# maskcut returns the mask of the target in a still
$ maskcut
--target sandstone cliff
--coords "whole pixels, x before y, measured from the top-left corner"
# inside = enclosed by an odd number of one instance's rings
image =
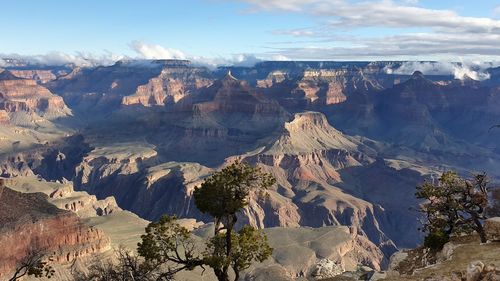
[[[48,121],[71,116],[71,111],[66,105],[61,97],[53,94],[46,88],[37,84],[36,80],[28,79],[23,79],[16,77],[8,71],[5,71],[0,74],[0,110],[4,112],[4,119],[7,114],[11,124],[35,128],[38,127],[50,127],[51,123]]]
[[[102,252],[109,248],[109,239],[105,237],[102,231],[85,226],[76,215],[68,211],[64,211],[47,202],[47,196],[40,193],[25,194],[14,191],[9,188],[2,186],[0,192],[0,248],[9,255],[0,255],[0,272],[10,272],[17,264],[30,250],[44,250],[55,262],[69,262],[78,257],[86,256]]]
[[[122,101],[122,105],[133,105],[137,104],[145,106],[163,105],[176,103],[187,95],[194,94],[201,88],[209,86],[212,82],[211,75],[208,70],[203,68],[183,67],[173,67],[169,68],[164,68],[159,76],[150,79],[147,84],[139,86],[133,95],[125,96]]]
[[[321,68],[317,69],[311,69],[305,70],[299,75],[285,75],[281,72],[271,72],[266,79],[256,81],[260,88],[265,88],[283,103],[292,96],[295,99],[304,99],[308,105],[332,105],[344,102],[349,97],[383,89],[383,86],[371,75],[367,74],[364,69],[336,69]],[[279,89],[285,85],[290,87],[288,97],[285,92],[280,93]]]

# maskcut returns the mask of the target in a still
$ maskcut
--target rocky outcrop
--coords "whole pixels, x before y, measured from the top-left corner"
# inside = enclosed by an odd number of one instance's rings
[[[257,85],[273,95],[284,105],[290,104],[288,99],[302,99],[306,101],[306,107],[315,106],[325,106],[333,105],[345,102],[350,96],[364,94],[383,89],[383,87],[367,69],[355,67],[351,68],[327,68],[323,66],[318,66],[318,68],[305,69],[297,73],[292,73],[280,71],[274,71],[268,74],[267,79],[257,80]]]
[[[360,264],[379,270],[384,257],[378,248],[364,238],[350,232],[348,227],[339,226],[335,227],[309,228],[270,228],[264,230],[273,249],[272,259],[259,266],[253,266],[247,271],[245,280],[253,280],[267,273],[267,279],[259,280],[297,280],[297,278],[318,279],[330,278],[340,274],[345,271],[352,271],[357,269]]]
[[[283,134],[270,145],[255,153],[251,153],[235,158],[247,162],[261,166],[264,170],[273,174],[277,180],[277,187],[270,190],[265,200],[251,202],[248,209],[244,212],[247,222],[258,227],[285,226],[305,226],[318,227],[326,225],[350,225],[355,232],[366,236],[374,243],[389,253],[395,249],[393,242],[385,236],[382,223],[385,219],[382,208],[344,192],[337,185],[343,181],[338,171],[346,168],[367,165],[375,161],[369,155],[374,152],[355,139],[344,135],[330,126],[324,115],[315,111],[296,114],[294,120],[285,124]]]
[[[3,71],[0,77],[0,109],[10,114],[21,112],[29,114],[35,114],[49,120],[70,116],[71,112],[64,102],[62,97],[52,94],[49,90],[42,86],[38,85],[36,81],[31,79],[25,79],[17,78],[8,71]]]
[[[85,192],[75,192],[71,183],[58,188],[50,193],[51,203],[59,208],[71,211],[77,214],[79,217],[84,218],[108,215],[116,211],[122,211],[118,206],[114,197],[108,197],[102,200],[98,200],[95,195],[90,195]]]
[[[211,75],[207,69],[190,67],[175,67],[171,68],[164,68],[159,76],[150,79],[147,84],[139,86],[134,94],[129,96],[125,96],[122,101],[122,105],[133,105],[137,104],[145,106],[149,106],[170,104],[174,104],[188,95],[192,94],[196,94],[199,89],[211,85],[212,82]]]
[[[2,186],[0,190],[0,248],[9,255],[0,255],[0,272],[8,272],[16,267],[17,263],[21,260],[31,251],[43,251],[56,262],[69,262],[78,257],[89,256],[109,249],[109,241],[100,230],[85,226],[74,213],[62,210],[47,202],[47,196],[40,193],[25,194],[14,191],[6,187]]]
[[[304,72],[303,77],[298,83],[298,87],[297,90],[301,90],[305,93],[305,97],[311,102],[319,101],[323,104],[327,105],[331,105],[344,102],[350,96],[354,94],[365,93],[382,89],[382,87],[376,80],[371,80],[365,76],[362,70],[351,70],[345,69],[335,70],[320,69],[316,70],[308,70]],[[303,88],[304,84],[312,86],[313,93],[310,92],[309,87]]]
[[[8,70],[15,76],[24,79],[34,80],[41,84],[43,84],[56,79],[58,77],[51,71],[53,70],[38,70],[40,69],[33,70],[25,69],[21,70],[15,69],[11,69],[13,70]]]
[[[10,118],[7,111],[3,110],[0,110],[0,124],[4,124],[5,125],[9,124]]]
[[[500,246],[499,242],[481,243],[478,235],[471,235],[469,236],[454,237],[439,251],[431,250],[422,246],[414,249],[406,250],[396,253],[391,257],[391,261],[384,280],[430,280],[434,281],[443,280],[498,280],[494,278],[500,277],[500,271],[497,265],[500,261]]]
[[[225,117],[229,114],[240,114],[249,116],[249,121],[261,121],[256,119],[270,118],[281,119],[285,113],[281,107],[275,102],[266,98],[251,87],[246,81],[237,79],[229,72],[223,79],[215,81],[214,84],[201,94],[200,92],[200,97],[196,99],[193,108],[194,113],[199,116],[209,115],[212,113],[217,113],[225,115]]]
[[[69,74],[46,84],[54,92],[64,97],[65,101],[71,106],[82,111],[84,115],[90,112],[96,113],[104,109],[108,111],[119,109],[121,105],[142,105],[146,106],[161,105],[178,99],[198,88],[209,84],[211,74],[208,69],[192,67],[189,61],[175,60],[161,60],[145,61],[120,61],[111,66],[103,66],[95,68],[76,68]]]
[[[484,229],[488,240],[493,241],[500,241],[500,217],[494,217],[486,220],[484,224]]]
[[[252,150],[258,147],[262,140],[268,137],[288,119],[288,113],[275,101],[269,99],[245,82],[237,79],[231,75],[226,75],[223,79],[217,80],[208,88],[204,88],[197,94],[190,95],[184,98],[170,108],[170,112],[156,115],[160,120],[161,124],[167,124],[160,130],[156,127],[150,129],[158,131],[148,139],[158,147],[159,153],[171,155],[169,160],[179,162],[196,162],[206,166],[216,166],[222,164],[226,157]],[[152,123],[147,119],[146,126]]]
[[[134,160],[115,163],[103,157],[94,159],[95,155],[91,154],[76,169],[77,175],[74,182],[77,188],[95,194],[100,198],[111,196],[115,197],[119,205],[126,209],[134,212],[144,218],[152,220],[156,220],[164,214],[176,215],[183,218],[201,218],[208,219],[197,210],[191,197],[194,186],[200,183],[202,177],[206,176],[212,169],[193,163],[181,163],[171,162],[158,165],[142,165],[141,161],[148,162],[148,157],[140,161]]]

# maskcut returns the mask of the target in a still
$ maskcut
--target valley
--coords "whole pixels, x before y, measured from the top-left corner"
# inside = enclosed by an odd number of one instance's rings
[[[260,62],[250,67],[222,67],[211,69],[183,60],[123,60],[109,66],[92,67],[19,65],[0,69],[0,174],[11,197],[40,192],[35,199],[55,206],[79,228],[77,233],[96,232],[83,247],[92,247],[83,254],[70,250],[71,256],[86,259],[95,253],[106,256],[119,244],[134,250],[147,222],[159,219],[163,214],[176,215],[200,237],[205,237],[212,226],[212,218],[200,212],[193,202],[193,189],[214,172],[238,160],[261,168],[276,177],[276,184],[268,190],[265,199],[252,196],[246,209],[238,215],[240,224],[248,224],[265,230],[275,251],[272,259],[247,271],[248,280],[266,280],[266,275],[287,280],[310,276],[321,260],[329,259],[344,270],[355,270],[359,264],[378,270],[385,269],[392,254],[400,249],[417,247],[423,240],[416,209],[415,186],[426,180],[436,179],[443,171],[454,170],[466,176],[471,172],[486,172],[494,184],[500,182],[500,129],[490,128],[500,122],[500,83],[498,67],[488,69],[491,79],[478,82],[467,76],[460,80],[450,75],[425,75],[417,68],[409,74],[395,74],[387,70],[400,68],[405,62],[318,62],[314,61]],[[192,271],[185,274],[186,280],[199,280]],[[13,265],[0,259],[0,268]],[[0,233],[0,239],[10,239]]]

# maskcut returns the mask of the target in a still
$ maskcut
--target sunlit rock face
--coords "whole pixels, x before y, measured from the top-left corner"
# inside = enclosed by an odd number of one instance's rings
[[[32,251],[44,251],[56,262],[69,262],[78,257],[88,256],[105,251],[109,249],[109,240],[101,230],[90,228],[82,223],[77,215],[69,211],[62,210],[47,202],[47,196],[41,193],[33,193],[29,194],[16,192],[3,185],[0,189],[0,247],[10,255],[0,255],[0,272],[8,272],[14,269],[18,263]]]
[[[54,94],[44,87],[37,84],[36,80],[18,78],[8,71],[0,72],[0,109],[10,114],[23,113],[27,115],[36,115],[48,120],[66,117],[71,115],[71,111],[66,105],[61,97]]]
[[[122,104],[125,105],[162,106],[166,104],[175,104],[188,95],[197,93],[200,89],[208,86],[212,84],[212,75],[206,68],[197,68],[185,66],[177,66],[175,67],[164,67],[160,74],[156,77],[150,79],[147,84],[138,86],[134,94],[123,97]]]

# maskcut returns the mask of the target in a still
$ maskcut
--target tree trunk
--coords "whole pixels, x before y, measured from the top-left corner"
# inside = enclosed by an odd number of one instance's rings
[[[227,273],[222,270],[215,270],[214,268],[214,271],[218,281],[229,281],[229,277]]]
[[[216,218],[215,219],[215,225],[214,232],[214,236],[217,236],[220,230],[220,226],[221,222],[220,219]]]
[[[238,281],[239,279],[239,275],[240,277],[239,271],[238,271],[233,268],[233,270],[235,274],[235,276],[234,281]]]
[[[487,241],[486,234],[484,230],[483,226],[478,218],[474,218],[474,222],[476,225],[476,229],[475,227],[476,233],[477,231],[479,235],[481,240],[481,243],[486,243]]]

